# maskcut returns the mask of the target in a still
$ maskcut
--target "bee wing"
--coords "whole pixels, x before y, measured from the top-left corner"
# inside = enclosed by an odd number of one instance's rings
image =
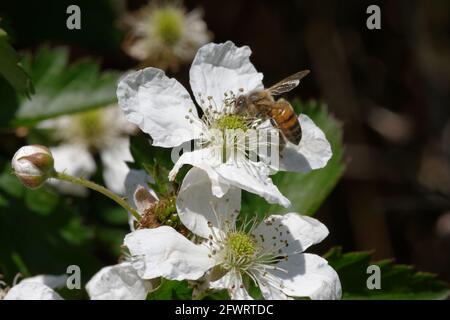
[[[310,73],[310,71],[308,70],[303,70],[292,75],[280,81],[269,88],[267,90],[270,94],[274,96],[283,94],[290,91],[296,87],[297,87],[300,82],[300,80]]]

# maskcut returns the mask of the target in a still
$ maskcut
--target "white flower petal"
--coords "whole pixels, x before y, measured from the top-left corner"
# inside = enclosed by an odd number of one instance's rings
[[[205,45],[199,49],[190,69],[190,84],[193,92],[198,104],[202,105],[199,93],[203,94],[203,99],[211,95],[218,106],[218,110],[221,110],[225,92],[232,90],[235,94],[239,94],[239,89],[242,88],[244,94],[257,89],[263,89],[262,79],[263,75],[257,72],[250,60],[251,51],[248,46],[239,47],[235,46],[233,42],[229,41],[221,44],[211,43]]]
[[[130,169],[127,174],[125,181],[126,196],[127,200],[131,203],[134,208],[138,208],[134,200],[134,194],[136,190],[139,186],[145,187],[153,197],[158,198],[154,191],[149,187],[149,184],[155,183],[154,179],[148,174],[143,170]]]
[[[197,50],[197,48],[206,43],[210,41],[211,35],[208,31],[207,24],[203,19],[204,13],[202,9],[197,8],[187,13],[186,13],[183,30],[183,35],[184,41],[180,41],[176,51],[184,60],[192,59]]]
[[[213,195],[217,197],[221,197],[228,192],[230,185],[220,177],[214,167],[219,165],[216,159],[212,155],[211,151],[208,147],[204,149],[200,149],[189,152],[184,152],[177,161],[172,169],[169,174],[169,179],[174,180],[178,172],[184,164],[189,164],[203,170],[207,173],[211,181],[211,186]]]
[[[106,124],[110,124],[114,127],[110,128],[111,132],[111,137],[118,136],[125,134],[130,135],[135,133],[139,130],[135,124],[129,122],[126,118],[123,112],[120,108],[118,104],[114,104],[103,108],[98,110],[101,110],[102,123]]]
[[[281,243],[285,243],[281,249],[284,253],[290,254],[295,252],[300,253],[304,251],[313,244],[319,243],[326,238],[329,232],[326,226],[316,219],[306,216],[302,216],[296,213],[288,213],[284,215],[271,215],[261,223],[258,226],[253,232],[261,246],[267,250],[278,250]]]
[[[220,163],[211,155],[211,151],[207,148],[183,153],[174,166],[169,175],[170,180],[174,178],[181,167],[185,164],[189,164],[205,171],[208,175],[212,184],[212,193],[217,197],[223,197],[232,186],[240,188],[252,193],[258,194],[264,198],[270,203],[277,203],[285,207],[290,207],[290,201],[285,197],[281,193],[273,183],[270,177],[268,176],[269,172],[268,168],[261,162],[256,163],[252,162],[244,161],[237,163]]]
[[[283,285],[281,288],[286,295],[296,297],[309,297],[316,300],[321,300],[340,299],[342,294],[340,281],[336,272],[328,263],[325,259],[313,254],[303,253],[305,254],[297,254],[289,256],[288,260],[279,263],[278,266],[286,271],[269,271],[275,276],[279,278]]]
[[[4,300],[63,300],[59,294],[49,287],[39,282],[34,281],[26,282],[22,282],[17,285],[12,287],[8,292],[4,298]]]
[[[57,171],[66,173],[73,176],[88,178],[95,172],[96,166],[95,162],[89,151],[82,145],[78,144],[65,144],[50,148],[54,158],[54,166]],[[47,182],[63,193],[79,196],[87,196],[87,188],[67,182],[51,179]]]
[[[138,210],[138,213],[141,213],[140,204],[137,204],[134,196],[135,192],[138,187],[143,187],[147,189],[147,190],[153,198],[158,199],[158,198],[154,191],[149,187],[149,183],[155,183],[154,179],[150,176],[143,170],[130,169],[125,179],[125,185],[126,197],[128,201],[132,206],[134,208]],[[136,221],[135,217],[130,213],[128,213],[129,219],[130,230],[133,231],[135,230],[134,226],[134,222]]]
[[[240,188],[249,192],[254,193],[264,198],[268,203],[279,204],[285,207],[289,207],[291,204],[289,200],[285,197],[273,183],[271,178],[268,176],[269,172],[263,163],[260,162],[256,163],[249,163],[246,161],[232,165],[228,164],[221,164],[216,170],[221,178],[222,184],[227,183],[232,186]]]
[[[20,284],[33,282],[42,284],[47,286],[50,288],[62,288],[66,286],[67,277],[68,276],[64,274],[62,275],[40,275],[23,279],[20,283]]]
[[[216,281],[210,282],[210,288],[216,290],[227,289],[231,299],[234,300],[253,300],[244,286],[241,274],[237,271],[231,270],[222,277]]]
[[[139,213],[142,213],[151,207],[152,207],[155,202],[157,202],[158,198],[150,193],[149,189],[145,187],[141,186],[138,186],[135,191],[133,198],[134,202]]]
[[[139,126],[141,130],[151,135],[153,141],[153,145],[164,147],[174,147],[179,145],[186,141],[198,138],[201,132],[201,123],[199,119],[194,104],[185,88],[175,79],[167,77],[162,70],[154,68],[146,68],[139,71],[131,73],[124,77],[118,84],[117,95],[120,106],[124,112],[127,119],[131,122]]]
[[[206,246],[196,245],[187,239],[171,227],[163,226],[153,229],[141,229],[128,234],[125,238],[124,243],[128,248],[132,256],[140,257],[144,261],[145,265],[140,276],[145,279],[150,279],[158,277],[162,277],[174,280],[195,280],[203,276],[205,272],[215,265],[215,261],[209,257],[209,250]]]
[[[279,280],[270,273],[266,272],[268,273],[263,274],[259,274],[255,275],[260,291],[265,300],[288,300],[292,299],[285,294],[278,285],[272,285],[277,283]]]
[[[313,121],[308,116],[301,114],[298,118],[302,128],[302,139],[299,145],[297,146],[287,141],[287,143],[280,159],[280,166],[279,170],[295,172],[308,172],[308,171],[325,167],[332,156],[331,146],[325,135],[321,129],[315,125]]]
[[[215,197],[212,193],[210,180],[207,174],[202,170],[194,167],[186,175],[181,186],[177,200],[177,211],[181,221],[185,227],[197,235],[207,239],[211,233],[211,229],[208,225],[208,222],[211,222],[213,227],[218,228],[226,221],[230,224],[234,226],[236,217],[240,210],[241,197],[241,193],[240,189],[234,188],[230,188],[226,195],[220,198]]]
[[[102,268],[99,272],[96,273],[86,285],[86,289],[92,301],[93,300],[145,300],[148,292],[152,289],[151,283],[140,278],[130,262],[124,262],[119,264]]]
[[[107,188],[120,195],[125,195],[126,192],[125,187],[125,180],[127,175],[130,170],[125,162],[129,161],[133,161],[133,159],[129,149],[129,137],[124,138],[118,138],[115,142],[108,145],[108,147],[101,150],[100,156],[104,166],[103,171],[104,182]]]

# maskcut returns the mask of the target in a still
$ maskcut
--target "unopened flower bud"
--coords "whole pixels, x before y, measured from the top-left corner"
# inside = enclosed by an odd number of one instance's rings
[[[31,145],[20,148],[15,154],[11,163],[14,173],[27,188],[39,188],[47,179],[53,175],[54,171],[54,160],[50,151],[47,147],[39,145]]]

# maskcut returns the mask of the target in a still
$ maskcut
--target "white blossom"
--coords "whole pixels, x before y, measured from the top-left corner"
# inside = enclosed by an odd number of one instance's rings
[[[86,289],[91,300],[145,300],[149,291],[153,289],[153,285],[151,281],[145,280],[138,276],[136,265],[129,261],[125,261],[116,265],[104,267],[92,277],[86,285]]]
[[[284,215],[272,215],[259,224],[253,221],[237,226],[236,218],[240,208],[240,190],[232,188],[221,198],[216,198],[211,192],[211,186],[208,176],[201,170],[194,168],[186,175],[177,200],[177,209],[182,223],[194,234],[203,240],[199,243],[192,242],[170,227],[164,226],[153,229],[143,229],[132,232],[125,237],[124,243],[133,257],[141,259],[144,264],[138,274],[144,279],[153,279],[159,277],[176,280],[201,280],[211,289],[227,289],[232,299],[252,299],[247,290],[248,281],[253,281],[259,288],[265,299],[290,299],[294,297],[309,297],[313,299],[339,299],[341,295],[341,285],[337,274],[328,264],[326,260],[316,255],[303,252],[309,247],[322,241],[328,234],[327,228],[314,218],[291,213]]]
[[[129,121],[137,125],[152,137],[153,145],[168,148],[180,147],[191,140],[197,141],[195,150],[186,150],[176,162],[169,176],[173,180],[180,168],[187,163],[205,171],[211,180],[213,194],[220,198],[232,187],[238,187],[261,196],[271,203],[278,203],[288,208],[290,201],[282,195],[269,176],[279,170],[303,172],[324,167],[332,156],[331,147],[323,132],[305,115],[300,115],[299,120],[303,133],[299,146],[288,143],[282,151],[277,165],[257,158],[248,157],[247,152],[257,152],[259,156],[267,156],[258,153],[268,145],[256,143],[246,143],[245,139],[235,139],[226,135],[231,130],[255,130],[259,133],[267,133],[276,129],[267,121],[261,123],[258,118],[250,121],[233,113],[236,96],[264,88],[262,81],[263,75],[257,72],[249,59],[251,51],[247,46],[237,47],[230,41],[222,44],[209,43],[199,49],[190,69],[190,84],[196,101],[204,115],[200,117],[188,91],[175,79],[167,77],[161,69],[148,68],[129,74],[119,82],[117,93],[119,104]],[[223,157],[224,149],[228,155],[230,150],[238,150],[236,157]],[[234,139],[232,144],[224,144],[224,137]],[[250,151],[245,149],[249,145]]]
[[[24,279],[17,284],[15,284],[8,290],[6,294],[3,298],[5,300],[63,300],[63,298],[53,289],[62,287],[66,285],[67,275],[54,276],[56,275],[39,275]]]
[[[152,3],[141,8],[137,13],[126,15],[122,22],[130,29],[124,44],[124,49],[130,56],[140,61],[145,65],[150,65],[159,67],[163,69],[169,69],[176,70],[180,64],[187,62],[191,60],[198,48],[202,45],[210,41],[211,35],[203,19],[203,12],[199,9],[195,9],[189,12],[180,5],[174,4],[158,4]]]
[[[157,281],[144,280],[136,274],[140,264],[138,258],[133,261],[125,261],[116,265],[104,267],[92,277],[86,285],[86,289],[91,300],[145,300],[149,291],[153,290]],[[52,275],[39,275],[21,280],[18,284],[14,283],[10,289],[1,289],[6,292],[3,297],[4,300],[64,300],[54,289],[62,288],[66,286],[68,275],[62,275],[58,276]]]
[[[64,115],[57,118],[43,121],[37,127],[41,129],[51,130],[52,137],[60,143],[50,148],[54,158],[56,170],[70,175],[88,178],[96,171],[96,163],[94,159],[94,154],[98,153],[103,164],[103,176],[106,186],[112,191],[123,195],[125,191],[125,178],[129,171],[126,161],[133,161],[129,148],[129,137],[137,128],[125,119],[117,105],[106,107],[70,115]],[[48,182],[65,193],[83,196],[87,194],[87,188],[66,182],[53,179]]]

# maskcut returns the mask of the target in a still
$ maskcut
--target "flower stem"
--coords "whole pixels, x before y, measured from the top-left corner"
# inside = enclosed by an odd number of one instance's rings
[[[75,177],[61,172],[55,172],[53,178],[79,185],[83,186],[101,193],[114,201],[121,206],[126,210],[132,214],[139,222],[140,219],[140,215],[135,209],[130,206],[126,200],[104,187],[91,181],[79,177]]]

